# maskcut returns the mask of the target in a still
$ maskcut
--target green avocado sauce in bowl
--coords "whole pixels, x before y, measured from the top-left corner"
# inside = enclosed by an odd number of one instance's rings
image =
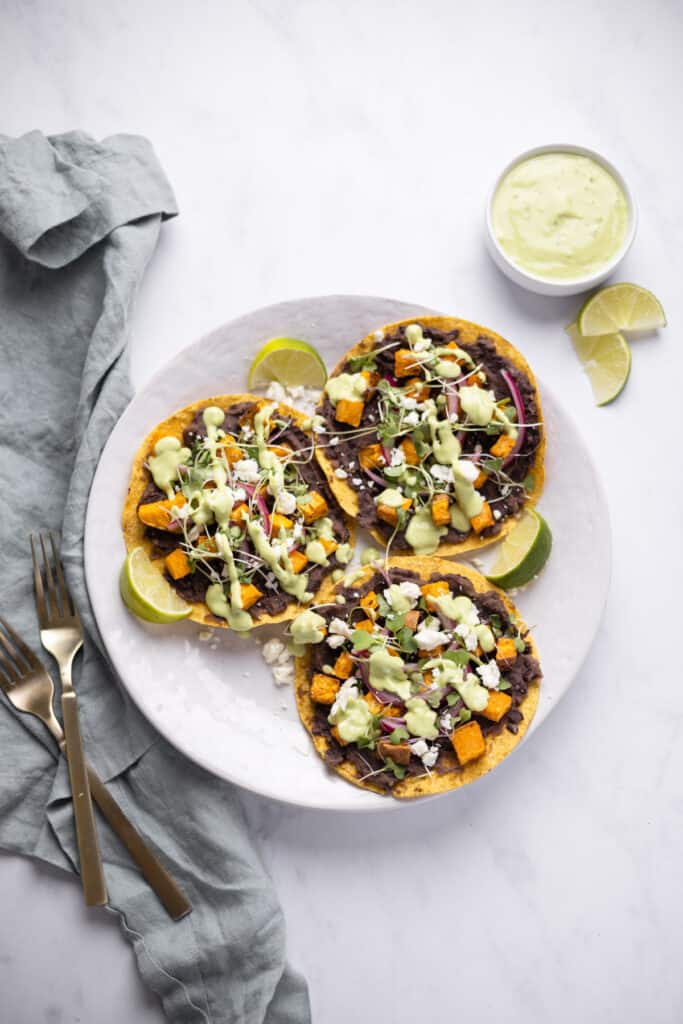
[[[569,295],[594,287],[612,273],[628,251],[635,235],[637,216],[632,194],[622,175],[602,156],[581,146],[553,145],[528,151],[511,162],[498,177],[490,196],[487,208],[487,230],[490,253],[500,269],[512,280],[529,290],[548,295]]]

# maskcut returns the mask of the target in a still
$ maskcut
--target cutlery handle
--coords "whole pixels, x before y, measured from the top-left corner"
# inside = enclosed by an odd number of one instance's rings
[[[82,743],[77,702],[73,690],[62,695],[62,706],[67,762],[69,771],[79,855],[81,879],[86,906],[101,906],[107,904],[107,892],[98,841],[96,825]]]
[[[88,766],[87,770],[91,793],[101,812],[139,867],[143,876],[154,891],[169,914],[174,920],[178,920],[191,912],[191,905],[168,872],[133,825],[92,768]]]

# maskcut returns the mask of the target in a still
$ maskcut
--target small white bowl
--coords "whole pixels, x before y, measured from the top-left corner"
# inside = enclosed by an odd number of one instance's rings
[[[595,151],[585,147],[568,144],[551,144],[533,148],[521,153],[506,165],[496,179],[489,195],[486,208],[486,235],[489,252],[500,270],[511,280],[525,289],[540,294],[554,296],[568,296],[588,290],[603,282],[619,265],[629,250],[635,237],[637,226],[637,209],[633,194],[625,178],[611,162]],[[621,187],[626,197],[629,210],[629,222],[624,242],[613,258],[595,273],[578,278],[557,280],[542,277],[524,270],[514,263],[501,247],[495,235],[492,220],[493,199],[503,179],[516,166],[523,161],[536,156],[555,152],[565,152],[590,157],[610,173]]]

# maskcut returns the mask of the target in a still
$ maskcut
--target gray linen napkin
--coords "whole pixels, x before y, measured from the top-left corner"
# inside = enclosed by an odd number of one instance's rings
[[[176,213],[174,196],[148,141],[136,136],[116,135],[99,143],[79,131],[49,138],[36,131],[17,139],[0,138],[0,611],[36,650],[40,651],[31,585],[27,532],[44,526],[62,531],[65,565],[88,635],[75,677],[87,753],[130,818],[154,844],[194,905],[193,914],[173,924],[105,823],[100,830],[111,907],[121,914],[124,931],[133,943],[143,978],[159,995],[172,1022],[299,1024],[310,1019],[305,984],[285,967],[283,919],[270,882],[249,839],[236,791],[186,760],[158,736],[124,696],[107,661],[89,607],[83,572],[83,529],[88,494],[101,448],[131,395],[126,345],[132,307],[141,278],[158,240],[162,220]],[[77,861],[67,770],[40,723],[15,713],[0,699],[0,845],[73,871]]]

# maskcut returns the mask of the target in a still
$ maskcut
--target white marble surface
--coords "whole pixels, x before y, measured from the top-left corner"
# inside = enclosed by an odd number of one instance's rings
[[[557,712],[507,766],[459,798],[411,808],[396,816],[335,818],[244,799],[287,915],[291,959],[309,978],[316,1023],[339,1024],[346,1020],[529,1021],[669,1024],[683,1015],[681,912],[683,690],[676,642],[680,629],[673,585],[683,569],[676,374],[683,370],[678,328],[682,309],[678,244],[683,224],[680,194],[683,9],[674,2],[478,3],[423,0],[420,5],[348,0],[221,2],[18,3],[0,2],[2,131],[86,129],[98,136],[127,129],[151,137],[176,189],[182,216],[168,225],[140,297],[134,337],[134,379],[141,385],[166,358],[211,327],[255,306],[306,294],[348,292],[390,295],[482,320],[513,339],[581,421],[601,468],[611,502],[615,557],[613,585],[602,632],[585,669]],[[616,405],[597,410],[561,330],[578,303],[526,295],[500,276],[483,250],[482,217],[487,184],[503,161],[532,143],[571,140],[603,150],[629,175],[641,207],[640,232],[621,276],[652,286],[665,303],[671,327],[658,338],[635,342],[632,380]],[[161,1022],[159,1009],[136,977],[132,952],[106,916],[85,914],[75,883],[10,856],[0,858],[0,1017],[9,1024]]]

